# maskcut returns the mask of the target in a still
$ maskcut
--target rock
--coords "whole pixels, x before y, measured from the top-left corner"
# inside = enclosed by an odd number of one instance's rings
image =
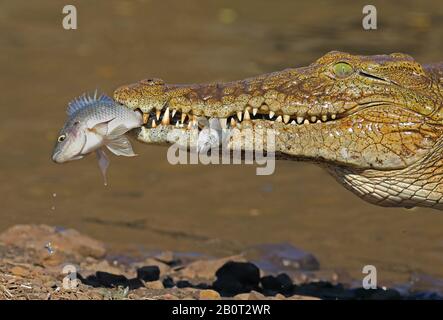
[[[355,295],[354,291],[345,289],[342,284],[335,285],[329,282],[321,281],[313,282],[307,283],[294,287],[293,293],[296,294],[306,296],[312,296],[321,298],[326,299],[354,299]]]
[[[265,291],[266,292],[271,293],[268,295],[273,295],[273,293],[277,293],[276,292],[285,294],[290,292],[293,288],[293,284],[291,278],[287,275],[283,273],[275,277],[271,275],[266,276],[262,277],[260,281],[262,286]]]
[[[171,268],[165,263],[154,258],[147,258],[141,263],[139,263],[135,264],[139,267],[148,266],[156,266],[158,267],[160,272],[160,276],[165,275],[169,272]]]
[[[27,269],[20,266],[14,266],[14,267],[10,269],[10,271],[13,275],[17,276],[24,277],[28,276],[30,273],[31,272]]]
[[[266,297],[262,294],[254,290],[253,290],[249,293],[244,293],[238,294],[233,297],[236,300],[266,300]]]
[[[214,280],[216,271],[220,268],[227,262],[230,261],[243,262],[246,260],[241,256],[233,256],[225,258],[219,259],[205,260],[201,260],[195,261],[189,264],[179,271],[179,273],[182,278],[193,279],[197,278],[207,280]]]
[[[261,293],[254,290],[249,293],[249,300],[263,300],[267,298],[262,294]]]
[[[88,259],[90,260],[86,263],[81,263],[80,266],[80,270],[82,270],[82,272],[88,271],[94,273],[97,271],[108,272],[106,273],[116,274],[120,274],[122,271],[118,266],[112,265],[106,260],[102,260],[98,261],[94,259]]]
[[[185,280],[180,280],[176,282],[177,289],[178,288],[182,288],[193,287],[193,286],[189,281]]]
[[[165,278],[164,278],[162,282],[164,287],[167,288],[171,288],[175,286],[174,280],[170,277],[169,276]]]
[[[217,280],[213,283],[213,287],[223,295],[228,296],[233,296],[240,293],[245,293],[258,288],[260,277],[260,271],[254,264],[247,262],[237,262],[229,261],[220,268],[216,273]]]
[[[199,299],[202,300],[217,300],[221,299],[221,297],[219,293],[217,291],[209,289],[205,289],[207,290],[201,290],[199,293]]]
[[[157,260],[163,263],[168,264],[174,264],[175,258],[173,252],[169,251],[164,251],[166,252],[161,252],[161,253],[156,255],[155,258]]]
[[[157,281],[153,281],[147,282],[145,283],[145,287],[149,289],[157,290],[164,289],[164,286],[162,281],[158,280]]]
[[[79,258],[83,258],[89,256],[97,258],[103,258],[106,252],[104,245],[100,242],[87,236],[83,235],[77,231],[72,229],[62,229],[46,225],[16,225],[3,232],[0,236],[0,241],[7,245],[27,249],[34,249],[43,257],[52,257],[45,246],[50,242],[54,251]]]
[[[121,286],[123,287],[127,287],[128,285],[128,280],[125,276],[121,275],[118,275],[100,271],[96,272],[96,277],[98,281],[102,286],[109,287],[109,288]]]
[[[236,300],[249,300],[249,298],[250,294],[248,293],[240,293],[242,294],[238,294],[233,297]]]
[[[394,289],[381,289],[383,288],[371,289],[358,288],[353,290],[354,293],[356,297],[356,299],[363,300],[397,300],[402,298],[401,294],[396,290]]]
[[[144,283],[139,279],[137,278],[133,278],[128,280],[128,284],[129,290],[133,290],[144,287]]]
[[[290,300],[321,300],[321,299],[317,297],[307,296],[297,295],[293,295],[285,299]]]
[[[246,259],[257,265],[260,269],[268,273],[275,273],[283,271],[287,272],[303,270],[310,271],[315,271],[319,269],[319,262],[313,255],[295,247],[287,243],[279,243],[275,244],[263,244],[252,247],[245,251],[244,255]]]
[[[176,296],[168,293],[158,297],[158,299],[163,300],[178,300],[180,299]]]
[[[143,266],[145,267],[138,268],[137,271],[137,278],[142,280],[146,282],[159,280],[160,272],[160,270],[158,266]]]

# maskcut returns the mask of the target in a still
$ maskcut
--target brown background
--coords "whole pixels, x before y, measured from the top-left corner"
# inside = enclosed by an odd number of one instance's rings
[[[378,31],[364,31],[361,26],[362,8],[367,1],[152,1],[69,1],[78,8],[78,30],[68,32],[61,27],[63,1],[9,1],[0,2],[0,85],[1,89],[0,146],[0,230],[19,223],[41,223],[71,227],[103,240],[116,249],[178,250],[201,252],[216,255],[235,253],[252,244],[285,241],[315,254],[325,269],[343,269],[360,278],[362,265],[371,264],[378,266],[380,282],[403,281],[413,273],[425,273],[443,278],[443,213],[427,209],[406,210],[381,208],[365,203],[338,185],[330,176],[314,165],[280,161],[273,176],[256,176],[254,166],[170,166],[166,160],[166,149],[134,143],[134,149],[141,155],[134,159],[111,158],[110,187],[104,188],[94,156],[64,165],[52,164],[50,155],[57,133],[64,121],[67,101],[83,93],[97,88],[109,94],[118,86],[148,77],[159,77],[170,83],[199,82],[238,79],[289,67],[306,65],[330,50],[340,50],[358,54],[404,52],[412,55],[420,62],[443,61],[443,5],[441,1],[373,1],[378,10]]]

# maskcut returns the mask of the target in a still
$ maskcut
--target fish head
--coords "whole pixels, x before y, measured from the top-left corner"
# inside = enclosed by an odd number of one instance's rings
[[[86,143],[86,136],[85,127],[84,129],[79,121],[70,121],[64,126],[59,135],[52,154],[52,160],[57,163],[63,163],[68,161],[77,160],[83,158],[84,154],[81,153]]]

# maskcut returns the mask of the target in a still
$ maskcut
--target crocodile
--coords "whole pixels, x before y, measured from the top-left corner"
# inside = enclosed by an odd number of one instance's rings
[[[152,78],[118,88],[114,93],[114,99],[129,108],[143,112],[145,125],[135,131],[137,139],[148,144],[166,144],[175,142],[167,134],[176,129],[184,135],[198,124],[199,119],[217,119],[226,127],[241,130],[270,129],[277,133],[275,139],[275,154],[277,159],[309,161],[324,167],[339,183],[363,199],[373,204],[388,207],[429,207],[443,210],[443,63],[422,65],[407,54],[398,53],[367,56],[331,51],[307,66],[287,69],[238,81],[219,83],[197,84],[167,84],[160,79]]]

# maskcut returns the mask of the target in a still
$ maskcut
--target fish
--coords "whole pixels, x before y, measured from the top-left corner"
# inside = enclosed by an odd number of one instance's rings
[[[57,163],[64,163],[70,161],[81,159],[91,153],[95,152],[100,170],[104,180],[104,184],[107,185],[107,171],[110,161],[105,151],[106,149],[118,156],[132,157],[137,155],[133,151],[131,143],[125,135],[128,131],[143,126],[143,117],[141,112],[132,110],[120,104],[104,94],[98,96],[96,90],[93,96],[84,94],[68,103],[67,114],[67,119],[59,134],[52,153],[52,160]]]

